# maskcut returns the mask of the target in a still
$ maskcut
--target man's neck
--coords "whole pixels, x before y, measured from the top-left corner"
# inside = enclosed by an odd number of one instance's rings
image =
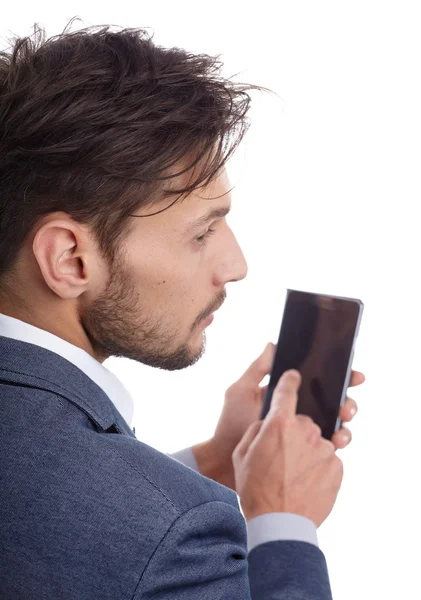
[[[29,309],[20,301],[12,304],[10,300],[4,300],[3,297],[0,301],[0,313],[20,320],[33,326],[53,334],[82,349],[102,363],[107,357],[97,357],[94,352],[89,340],[80,322],[69,327],[68,316],[65,321],[60,315],[53,316],[52,312],[47,310],[41,311],[35,314],[33,308]]]

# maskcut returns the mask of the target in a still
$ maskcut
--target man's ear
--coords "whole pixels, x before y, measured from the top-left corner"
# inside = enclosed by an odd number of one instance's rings
[[[46,284],[55,294],[64,299],[75,298],[85,291],[88,284],[88,276],[86,266],[87,245],[82,232],[75,224],[63,219],[55,219],[44,224],[37,232],[33,241],[33,253]]]

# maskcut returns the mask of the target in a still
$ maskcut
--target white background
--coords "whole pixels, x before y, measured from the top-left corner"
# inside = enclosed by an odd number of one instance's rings
[[[334,599],[347,600],[358,598],[421,598],[418,569],[418,547],[420,535],[419,448],[420,389],[418,360],[421,321],[418,308],[421,128],[420,57],[421,45],[419,3],[402,1],[260,1],[252,5],[238,1],[120,2],[75,1],[65,4],[40,0],[2,6],[1,43],[12,34],[31,35],[34,21],[47,28],[48,36],[60,33],[74,15],[82,18],[72,28],[109,24],[125,27],[150,27],[157,45],[182,47],[195,53],[222,54],[225,76],[271,88],[278,96],[252,91],[251,130],[227,168],[231,178],[233,209],[228,219],[246,256],[250,270],[245,280],[227,286],[227,300],[207,332],[207,352],[199,363],[180,372],[164,372],[124,359],[110,359],[104,364],[118,375],[134,396],[136,437],[165,452],[172,452],[211,437],[219,416],[225,391],[261,352],[268,341],[277,342],[286,287],[362,298],[365,308],[353,367],[365,372],[368,381],[353,394],[361,409],[351,427],[354,439],[350,447],[340,453],[346,467],[343,486],[331,517],[319,530],[319,543],[328,561]]]

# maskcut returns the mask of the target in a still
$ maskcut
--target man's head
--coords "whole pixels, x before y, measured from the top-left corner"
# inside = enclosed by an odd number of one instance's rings
[[[216,60],[205,55],[195,56],[178,49],[165,50],[152,44],[141,29],[112,33],[107,28],[95,33],[64,34],[37,45],[28,39],[17,41],[12,54],[0,53],[0,311],[51,332],[79,346],[101,361],[110,356],[124,356],[153,366],[171,370],[184,368],[196,362],[203,353],[204,327],[202,321],[221,305],[226,296],[225,283],[242,279],[248,272],[244,257],[224,217],[231,205],[229,182],[225,164],[247,130],[246,114],[250,99],[244,89],[215,76]],[[224,146],[237,130],[237,137],[224,155]],[[203,217],[218,211],[206,221]]]

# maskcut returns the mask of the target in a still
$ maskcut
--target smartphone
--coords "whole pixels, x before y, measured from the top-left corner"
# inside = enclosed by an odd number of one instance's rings
[[[260,418],[264,419],[269,410],[273,392],[282,374],[289,369],[296,369],[301,373],[302,381],[298,395],[297,413],[310,416],[321,428],[323,437],[330,440],[335,432],[341,427],[342,423],[339,417],[340,408],[345,401],[350,380],[355,346],[364,306],[361,300],[288,289],[280,331],[268,386],[265,396]]]

